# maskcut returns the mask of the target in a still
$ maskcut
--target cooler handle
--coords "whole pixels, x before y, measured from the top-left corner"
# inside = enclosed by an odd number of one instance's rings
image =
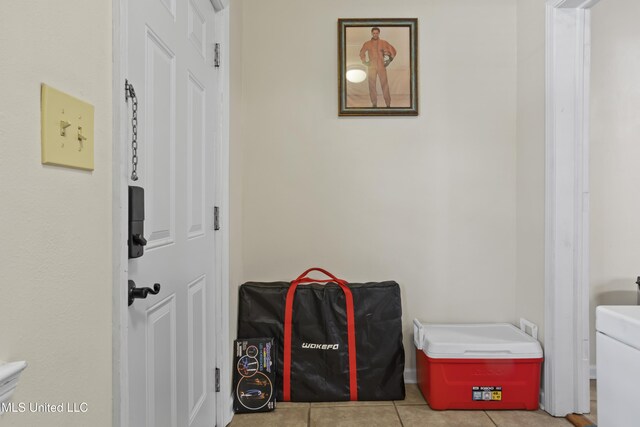
[[[414,340],[414,344],[418,350],[423,350],[424,332],[423,326],[418,319],[414,319],[413,322]]]
[[[520,318],[520,330],[521,330],[525,333],[531,336],[536,340],[538,339],[538,326],[532,322],[526,319],[522,318]],[[531,332],[530,334],[526,331],[528,327]]]

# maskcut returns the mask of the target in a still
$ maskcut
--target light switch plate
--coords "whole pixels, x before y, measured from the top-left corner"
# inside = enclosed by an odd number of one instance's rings
[[[42,164],[64,166],[86,170],[94,170],[94,106],[44,84],[41,86],[41,126]]]

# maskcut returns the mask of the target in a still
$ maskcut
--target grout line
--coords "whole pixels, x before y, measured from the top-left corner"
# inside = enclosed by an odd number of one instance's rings
[[[393,404],[393,405],[396,412],[398,418],[400,422],[401,427],[404,427],[404,424],[398,410],[398,408],[394,401]]]
[[[424,403],[409,403],[395,404],[394,402],[394,405],[399,406],[422,406],[429,405],[426,402]]]
[[[498,427],[498,425],[493,419],[490,414],[486,411],[483,411],[488,417],[493,424],[494,426]]]
[[[349,407],[377,407],[390,406],[394,405],[394,401],[356,401],[354,402],[346,402],[348,404],[344,404],[345,402],[312,402],[315,403],[320,403],[320,405],[315,405],[311,407],[322,408]],[[377,402],[389,402],[387,403],[379,403]]]
[[[311,427],[311,407],[310,402],[308,408],[307,425],[309,427]]]

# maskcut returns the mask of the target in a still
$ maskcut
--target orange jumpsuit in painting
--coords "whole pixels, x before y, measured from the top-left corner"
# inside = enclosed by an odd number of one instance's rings
[[[359,54],[362,62],[368,66],[367,78],[371,102],[373,107],[377,107],[377,94],[376,81],[379,76],[386,106],[390,108],[391,102],[391,98],[387,75],[386,68],[396,55],[396,49],[388,42],[379,38],[380,29],[374,27],[371,32],[372,38],[363,44]],[[388,58],[385,63],[385,54]]]

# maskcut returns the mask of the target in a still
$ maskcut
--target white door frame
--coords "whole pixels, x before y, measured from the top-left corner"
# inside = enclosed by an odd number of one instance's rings
[[[216,324],[216,336],[220,337],[217,347],[217,366],[221,369],[220,388],[216,403],[217,417],[216,426],[225,426],[230,423],[233,417],[233,405],[231,375],[231,344],[229,334],[229,325],[230,315],[229,310],[230,240],[229,235],[230,177],[230,148],[229,144],[230,126],[230,77],[229,72],[230,66],[229,41],[230,23],[229,0],[210,0],[216,11],[216,37],[221,45],[219,76],[219,115],[218,150],[217,180],[219,186],[216,192],[216,202],[220,209],[220,229],[217,235],[216,247],[222,249],[216,252],[217,261],[218,282],[215,297],[218,304],[216,310],[218,314]]]
[[[113,427],[128,427],[128,329],[128,254],[127,241],[128,219],[128,142],[126,138],[128,105],[124,101],[124,83],[127,66],[127,31],[124,18],[128,12],[126,0],[112,0],[113,98],[112,112],[113,116],[112,203],[113,308],[112,350],[113,366],[112,377]],[[221,370],[221,389],[216,398],[216,426],[226,426],[233,416],[231,395],[230,366],[231,351],[229,337],[229,231],[228,222],[229,214],[229,54],[229,19],[228,0],[210,0],[216,12],[216,38],[222,46],[222,62],[219,70],[219,103],[217,161],[217,174],[216,205],[220,206],[221,228],[216,237],[216,268],[215,296],[217,317],[215,333],[219,340],[216,346],[217,365]]]
[[[546,0],[546,101],[545,234],[545,350],[543,406],[546,411],[555,416],[564,416],[569,413],[586,413],[590,412],[589,393],[589,152],[590,20],[590,9],[600,0]]]

